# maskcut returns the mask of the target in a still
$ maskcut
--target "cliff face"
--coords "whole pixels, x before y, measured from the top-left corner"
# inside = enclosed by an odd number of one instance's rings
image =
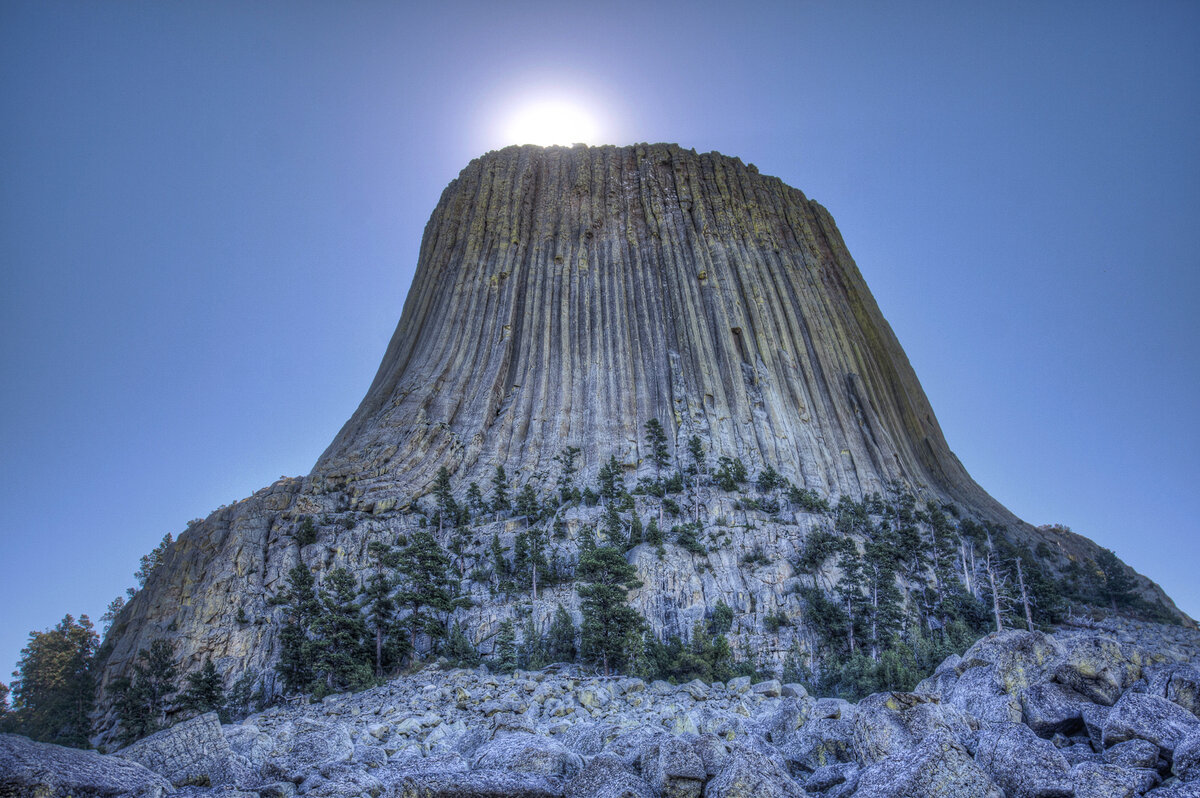
[[[315,467],[312,478],[331,490],[349,487],[370,502],[421,491],[443,464],[462,481],[485,481],[498,463],[519,480],[556,469],[552,459],[566,446],[581,447],[585,473],[614,454],[630,474],[649,472],[642,425],[652,416],[663,420],[673,444],[698,434],[721,454],[741,457],[752,471],[770,462],[798,484],[831,495],[863,495],[898,480],[1000,516],[1005,512],[974,484],[947,446],[918,380],[860,275],[827,211],[801,193],[732,158],[655,145],[623,148],[509,148],[472,162],[446,190],[426,229],[418,271],[395,334],[366,398]]]
[[[370,542],[395,540],[428,522],[420,504],[443,465],[460,499],[472,480],[486,489],[497,465],[504,466],[514,487],[529,484],[543,497],[554,495],[563,449],[580,448],[579,485],[593,483],[601,464],[616,456],[628,481],[655,475],[643,433],[646,420],[660,418],[677,464],[691,435],[701,438],[711,463],[721,456],[741,458],[752,476],[768,465],[825,500],[909,491],[921,502],[956,507],[963,517],[1004,524],[1011,542],[1052,561],[1051,570],[1096,561],[1096,544],[1063,530],[1036,529],[1018,520],[975,484],[949,449],[918,381],[824,208],[797,191],[735,159],[660,144],[633,147],[509,148],[473,161],[445,191],[425,231],[417,273],[384,360],[363,402],[306,478],[284,480],[189,527],[115,623],[104,645],[103,691],[156,638],[170,639],[185,673],[211,657],[229,684],[249,671],[271,692],[281,613],[275,603],[290,568],[301,562],[320,575],[342,566],[366,580]],[[839,574],[833,561],[801,574],[795,566],[811,533],[831,527],[830,515],[789,505],[781,512],[755,512],[709,482],[691,496],[706,552],[668,543],[661,552],[643,543],[627,553],[644,585],[630,597],[656,633],[686,633],[721,600],[736,612],[730,643],[776,665],[790,647],[811,646],[798,587],[833,585]],[[516,601],[475,570],[488,563],[491,538],[511,548],[526,519],[479,517],[455,563],[473,606],[458,615],[476,645],[488,654],[499,622],[514,615]],[[550,558],[569,574],[582,535],[599,524],[599,508],[560,508]],[[568,578],[545,589],[527,606],[541,625],[561,602],[578,615],[578,601]],[[978,591],[976,560],[965,544],[952,558],[968,591]],[[663,513],[661,503],[640,495],[623,510],[627,522]],[[1156,586],[1143,578],[1138,588],[1143,599],[1174,607]],[[909,575],[902,601],[915,614],[921,586]],[[296,540],[304,520],[315,528],[315,543]]]

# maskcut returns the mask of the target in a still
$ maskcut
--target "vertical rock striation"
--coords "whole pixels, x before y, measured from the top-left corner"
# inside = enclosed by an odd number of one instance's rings
[[[754,470],[769,462],[798,484],[827,494],[861,496],[897,481],[1006,518],[1012,518],[973,482],[949,449],[919,382],[824,207],[735,158],[660,144],[631,147],[508,148],[473,161],[445,191],[426,229],[416,278],[378,374],[361,405],[316,465],[312,478],[334,488],[351,482],[367,501],[420,492],[443,464],[462,481],[485,478],[498,463],[520,479],[556,469],[552,458],[568,445],[581,447],[585,474],[614,454],[630,473],[649,469],[642,425],[657,416],[677,442],[698,434],[715,453],[740,457]]]

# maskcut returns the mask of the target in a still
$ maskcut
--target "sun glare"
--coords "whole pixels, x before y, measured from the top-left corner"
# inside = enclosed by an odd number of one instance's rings
[[[504,133],[507,144],[566,145],[578,143],[596,144],[598,137],[598,126],[592,114],[576,104],[568,101],[548,100],[528,104],[515,110],[510,117]]]

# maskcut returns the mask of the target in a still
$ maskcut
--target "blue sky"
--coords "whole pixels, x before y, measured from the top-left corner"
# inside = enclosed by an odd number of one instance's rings
[[[364,394],[400,314],[425,222],[443,188],[471,158],[507,143],[501,131],[516,107],[544,96],[569,97],[592,110],[608,143],[664,141],[737,155],[828,206],[930,397],[952,448],[983,487],[1032,524],[1061,522],[1101,543],[1156,580],[1193,616],[1200,615],[1200,524],[1193,506],[1200,474],[1197,409],[1200,271],[1200,6],[1195,3],[592,3],[441,3],[415,11],[400,3],[5,3],[0,6],[0,444],[0,551],[0,677],[5,680],[30,630],[50,627],[66,613],[98,615],[132,582],[138,559],[164,535],[285,475],[304,475]]]

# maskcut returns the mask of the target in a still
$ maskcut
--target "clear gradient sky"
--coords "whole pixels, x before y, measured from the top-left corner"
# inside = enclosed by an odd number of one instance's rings
[[[742,157],[828,207],[931,399],[950,445],[979,483],[1031,524],[1061,522],[1096,540],[1163,585],[1185,611],[1199,617],[1200,356],[1200,3],[1006,2],[555,3],[38,2],[0,4],[0,616],[0,678],[5,681],[30,630],[50,627],[66,613],[98,615],[130,584],[139,556],[187,523],[280,477],[305,474],[365,393],[397,320],[414,271],[421,231],[443,188],[471,158],[506,144],[507,119],[524,103],[550,96],[572,99],[595,114],[602,144],[661,140]]]

